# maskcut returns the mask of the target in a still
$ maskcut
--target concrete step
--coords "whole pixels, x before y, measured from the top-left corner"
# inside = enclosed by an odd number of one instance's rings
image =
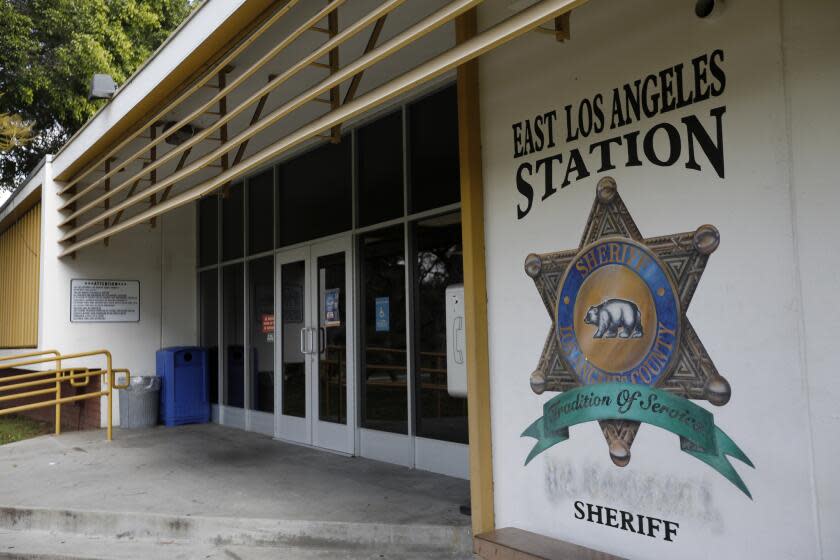
[[[476,536],[476,557],[482,560],[505,560],[509,559],[522,560],[625,560],[616,556],[571,543],[551,538],[535,533],[512,527],[507,527],[481,534]]]
[[[321,549],[289,546],[255,547],[228,545],[196,545],[185,541],[113,539],[36,531],[9,531],[0,529],[0,560],[137,560],[141,559],[168,560],[318,560],[423,560],[441,558],[432,554],[417,552],[376,552],[356,550]],[[459,556],[465,560],[472,556]]]
[[[64,545],[43,558],[100,558],[91,552],[99,542],[107,553],[104,557],[114,558],[115,546],[150,546],[160,550],[153,555],[124,556],[128,558],[205,558],[198,551],[212,554],[243,547],[255,558],[261,558],[252,549],[273,551],[276,559],[278,551],[294,550],[297,555],[288,558],[310,558],[304,554],[329,553],[333,556],[310,556],[353,559],[382,558],[471,558],[471,540],[469,528],[440,525],[408,525],[217,517],[177,516],[156,514],[11,507],[0,507],[0,530],[4,536],[0,543],[0,552],[9,554],[4,545],[12,534],[30,548],[17,548],[13,553],[21,554],[48,554],[32,547],[63,541],[74,545]],[[93,547],[78,548],[79,539]],[[206,557],[237,559],[229,555]],[[187,556],[177,556],[186,550]]]

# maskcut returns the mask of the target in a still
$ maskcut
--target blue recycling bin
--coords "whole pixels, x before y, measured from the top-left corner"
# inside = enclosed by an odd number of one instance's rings
[[[156,354],[157,375],[161,378],[160,405],[160,420],[163,425],[170,426],[197,423],[206,423],[210,421],[209,383],[207,353],[205,349],[197,347],[171,347],[160,349]]]

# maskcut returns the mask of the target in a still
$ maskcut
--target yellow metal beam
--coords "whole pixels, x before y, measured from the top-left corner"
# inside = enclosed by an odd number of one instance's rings
[[[338,10],[329,14],[328,21],[328,27],[330,39],[334,37],[338,34],[339,29]],[[337,47],[329,51],[328,59],[329,61],[328,68],[331,74],[336,73],[339,69],[339,49]],[[336,109],[341,105],[340,92],[340,86],[337,85],[330,90],[329,94],[332,110]],[[341,139],[341,125],[336,125],[331,132],[331,143],[339,143]],[[328,0],[330,2],[334,4],[335,0]]]
[[[312,61],[327,54],[332,48],[336,48],[366,27],[379,15],[394,10],[406,0],[387,0],[387,1],[334,37],[234,107],[211,125],[195,134],[192,138],[170,151],[153,163],[149,163],[150,170],[159,167],[172,159],[180,153],[206,139],[216,130],[224,126],[266,94],[279,87],[305,68],[311,65]],[[222,86],[221,91],[211,99],[218,101],[242,83],[245,77],[252,75],[256,69],[272,60],[305,32],[311,22],[320,20],[346,0],[338,0],[314,15],[303,25],[288,35],[229,85]],[[124,189],[131,181],[139,179],[146,173],[145,169],[124,180],[110,191],[99,196],[73,212],[60,223],[61,227],[69,225],[75,218],[96,207],[107,198]],[[210,102],[198,108],[167,131],[168,135],[204,112]],[[64,203],[60,210],[71,209],[73,202],[94,187],[98,183],[94,182]],[[215,160],[234,147],[226,140],[221,147],[213,152]],[[132,160],[140,156],[148,148],[146,145],[128,159]],[[164,140],[163,136],[153,141],[158,143]],[[202,166],[206,166],[205,158],[201,158]],[[194,162],[189,168],[193,168],[199,162]]]
[[[461,206],[464,282],[469,443],[472,527],[474,536],[495,528],[490,410],[490,390],[487,325],[487,305],[484,230],[483,182],[481,148],[478,61],[474,59],[458,67],[457,74],[458,117],[461,187]],[[477,31],[477,16],[475,8],[456,20],[456,43],[461,44],[474,37]]]
[[[42,357],[48,355],[52,355],[56,357],[60,357],[60,353],[54,349],[47,349],[45,350],[35,351],[27,353],[11,355],[7,356],[0,356],[0,362],[12,360],[17,360],[27,358]],[[1,363],[0,368],[4,367]]]
[[[459,15],[484,0],[454,0],[451,4],[439,10],[395,37],[380,47],[358,59],[278,108],[249,128],[245,129],[228,142],[203,156],[178,173],[174,173],[151,188],[128,199],[64,234],[58,241],[64,243],[71,242],[80,232],[85,231],[100,222],[102,218],[121,211],[145,199],[145,195],[181,180],[208,166],[221,155],[267,128],[354,75],[372,66],[453,20]],[[172,150],[158,160],[155,165],[161,165],[184,149],[202,140],[222,124],[233,118],[267,92],[271,91],[295,75],[303,68],[309,66],[313,59],[326,55],[331,49],[347,40],[384,15],[396,9],[406,0],[387,0],[292,66],[247,99],[232,109],[230,113],[177,148]],[[59,226],[70,225],[76,217],[101,203],[105,195],[101,195],[67,217]],[[130,178],[110,191],[111,196],[123,188],[129,181],[140,177],[141,173]],[[340,110],[333,110],[329,115],[336,114]]]
[[[248,47],[292,7],[272,0],[245,0],[241,7],[219,27],[197,48],[126,115],[55,179],[61,181],[69,181],[59,193],[64,194],[74,188],[79,181],[103,164],[106,159],[114,155],[133,140],[141,136],[151,124],[158,121],[212,79],[218,70],[226,65]]]
[[[0,402],[12,400],[16,400],[24,398],[46,394],[56,394],[58,390],[57,386],[52,388],[30,391],[26,393],[6,395],[0,397]]]
[[[376,46],[387,19],[387,15],[377,20],[372,30],[367,44],[363,52],[365,55],[372,51]],[[354,75],[346,91],[343,103],[347,103],[351,101],[355,98],[357,92],[365,71],[361,71],[355,75]]]
[[[53,384],[57,382],[71,381],[79,379],[88,378],[92,376],[100,376],[107,375],[108,372],[103,370],[95,371],[91,371],[84,368],[69,368],[60,372],[62,374],[58,377],[52,377],[44,379],[38,379],[17,383],[10,385],[0,385],[0,392],[2,392],[42,385]],[[82,373],[71,373],[75,371],[82,371]]]
[[[37,403],[8,408],[6,409],[0,409],[0,416],[42,408],[99,397],[108,396],[110,400],[109,390],[92,393],[88,393]],[[110,435],[111,429],[109,425],[108,430]],[[108,437],[109,442],[112,437]]]
[[[38,371],[4,377],[0,378],[0,392],[4,389],[3,383],[8,383],[13,381],[17,381],[33,379],[47,375],[61,374],[69,371],[73,372],[80,371],[86,371],[88,368],[65,368],[63,369],[57,366],[56,369]],[[61,356],[57,356],[54,360],[58,361]]]
[[[69,245],[60,254],[61,258],[104,238],[133,227],[151,218],[197,200],[225,184],[260,166],[268,164],[280,155],[329,130],[333,126],[365,113],[431,80],[455,69],[460,65],[528,32],[559,14],[583,5],[588,0],[544,0],[524,10],[467,41],[429,60],[410,71],[380,86],[342,107],[314,120],[244,160],[240,165],[204,181],[157,206],[140,212],[122,223]],[[399,47],[403,43],[410,44],[417,35],[422,36],[431,31],[427,24],[418,24],[340,71],[285,105],[280,107],[250,130],[246,130],[230,141],[236,144],[266,128],[302,104],[321,93],[323,88],[330,89],[333,80],[344,81],[360,70],[371,65]],[[481,0],[470,2],[455,2],[428,17],[439,21],[451,17],[450,21],[478,4]],[[155,189],[184,178],[196,170],[186,168],[179,174],[175,174],[160,182]],[[77,229],[68,233],[62,240],[66,242],[81,230]],[[205,165],[204,159],[216,156],[211,152],[198,161]],[[85,229],[92,227],[93,221],[79,227]],[[137,201],[125,201],[126,206]]]
[[[217,129],[225,126],[235,115],[227,117],[226,102],[227,96],[265,65],[273,60],[304,33],[305,29],[299,29],[286,36],[232,81],[229,85],[225,77],[231,68],[230,64],[217,66],[218,92],[173,125],[160,138],[151,138],[151,142],[126,158],[121,166],[136,160],[142,156],[149,147],[158,145],[171,135],[185,126],[189,126],[193,120],[205,114],[219,115],[221,119],[207,130],[203,130],[188,142],[176,148],[175,152],[161,162],[167,161],[185,149],[191,149],[199,140],[208,139],[210,133]],[[92,191],[102,180],[114,175],[119,170],[115,169],[107,173],[67,199],[59,210],[71,209],[73,203],[86,194]],[[336,0],[336,4],[322,9],[309,19],[307,23],[318,21],[347,0]],[[282,9],[283,14],[299,0],[292,0]],[[142,173],[126,179],[118,188],[135,179],[141,177]],[[219,104],[220,111],[210,111],[209,108]],[[70,185],[63,187],[60,193],[67,191]],[[226,61],[231,62],[233,57],[226,57]],[[251,104],[245,101],[243,108]],[[220,110],[224,102],[225,110]],[[80,212],[92,205],[87,205]],[[101,195],[96,201],[101,200]],[[60,225],[65,225],[68,220]]]

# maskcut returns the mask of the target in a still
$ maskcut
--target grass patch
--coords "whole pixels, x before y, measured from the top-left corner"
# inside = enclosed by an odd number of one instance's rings
[[[21,416],[12,415],[0,417],[0,445],[11,443],[35,437],[53,432],[53,427],[44,422],[35,420]]]

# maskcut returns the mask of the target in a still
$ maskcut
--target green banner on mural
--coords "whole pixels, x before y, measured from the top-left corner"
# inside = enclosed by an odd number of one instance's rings
[[[537,442],[525,461],[526,466],[536,455],[569,438],[568,427],[590,421],[611,420],[626,420],[652,424],[680,436],[681,449],[711,466],[751,498],[750,492],[727,458],[731,456],[752,467],[752,463],[739,447],[719,428],[714,425],[714,418],[710,412],[686,399],[661,390],[640,385],[618,384],[601,384],[578,387],[560,394],[544,404],[544,415],[528,427],[521,435],[536,438]]]

